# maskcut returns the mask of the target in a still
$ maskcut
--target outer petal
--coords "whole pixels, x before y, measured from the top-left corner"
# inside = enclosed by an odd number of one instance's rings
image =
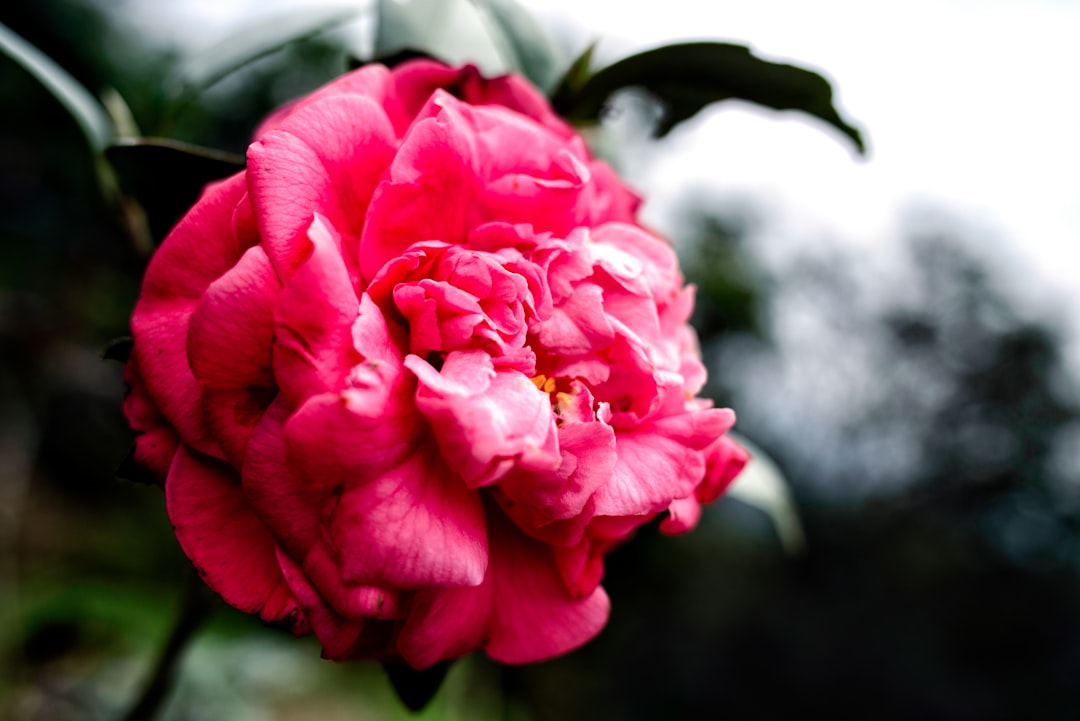
[[[138,361],[147,392],[184,442],[207,454],[220,456],[221,452],[209,435],[204,421],[200,388],[191,372],[187,356],[187,335],[189,321],[197,301],[212,282],[229,270],[257,237],[238,236],[234,231],[234,214],[245,193],[243,173],[207,187],[196,204],[172,231],[155,254],[147,270],[140,298],[133,313],[134,358]]]
[[[171,466],[166,486],[166,500],[169,516],[181,546],[207,583],[231,605],[247,613],[258,613],[264,621],[286,623],[298,632],[305,631],[306,620],[278,567],[275,542],[248,505],[234,471],[224,464],[194,453],[181,445]]]
[[[421,591],[416,596],[412,610],[397,640],[398,651],[415,668],[424,668],[442,659],[453,658],[482,645],[494,660],[508,663],[524,663],[542,660],[570,651],[594,637],[606,623],[609,611],[609,600],[601,587],[583,598],[575,598],[566,590],[547,546],[526,537],[496,511],[489,516],[491,560],[484,583],[475,588]]]
[[[660,528],[661,532],[672,535],[684,533],[693,529],[699,521],[702,510],[701,504],[694,495],[672,501],[667,510],[669,515],[660,522]]]
[[[709,503],[715,500],[722,494],[750,460],[750,453],[729,436],[725,435],[720,438],[706,450],[706,459],[707,467],[705,477],[696,490],[696,497],[702,503]]]

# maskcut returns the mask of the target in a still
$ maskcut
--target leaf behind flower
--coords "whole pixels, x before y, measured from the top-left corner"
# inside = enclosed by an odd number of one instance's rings
[[[491,36],[497,47],[514,70],[521,73],[542,90],[551,90],[556,82],[559,62],[558,54],[547,35],[530,13],[514,0],[471,0],[491,26]]]
[[[844,134],[862,155],[866,150],[861,131],[842,117],[833,102],[833,91],[829,82],[818,73],[793,65],[768,61],[755,56],[747,46],[716,42],[692,42],[664,46],[627,57],[592,74],[582,83],[578,77],[576,89],[567,79],[560,86],[554,98],[558,112],[571,119],[583,121],[598,120],[612,94],[624,88],[638,87],[660,102],[664,112],[654,131],[655,136],[662,137],[678,124],[692,117],[709,104],[731,99],[739,99],[778,110],[796,110],[820,119]]]

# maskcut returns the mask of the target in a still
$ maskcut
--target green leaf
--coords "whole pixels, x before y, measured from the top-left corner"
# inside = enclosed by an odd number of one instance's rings
[[[0,50],[37,79],[64,106],[77,122],[87,139],[92,150],[96,153],[104,149],[114,136],[113,128],[106,111],[93,94],[50,58],[4,25],[0,23]]]
[[[552,103],[556,108],[571,107],[589,79],[592,59],[599,40],[593,40],[572,63],[559,81],[550,95]]]
[[[244,167],[244,157],[168,139],[158,138],[125,138],[105,149],[105,156],[115,173],[121,189],[136,200],[146,213],[151,232],[156,239],[160,240],[197,199],[206,184],[233,174]]]
[[[764,512],[772,522],[782,546],[788,553],[799,553],[805,545],[804,534],[784,477],[773,460],[759,448],[741,435],[728,433],[751,454],[751,460],[728,489],[726,494]]]
[[[264,19],[233,32],[210,47],[195,54],[180,66],[178,71],[170,80],[171,95],[179,99],[186,99],[211,86],[226,76],[253,61],[277,51],[294,42],[307,38],[350,19],[362,10],[361,4],[357,3],[356,7],[328,6],[305,6]]]
[[[442,685],[450,668],[450,661],[443,661],[420,671],[406,665],[389,663],[383,665],[389,679],[398,696],[407,708],[412,711],[417,712],[425,708],[430,702]]]
[[[471,0],[482,16],[488,20],[493,41],[512,69],[522,74],[541,89],[549,90],[554,86],[559,62],[558,54],[544,31],[531,15],[514,0]]]
[[[817,73],[791,65],[767,61],[757,57],[745,46],[725,43],[696,42],[664,46],[625,58],[595,73],[575,92],[560,98],[556,109],[569,119],[584,121],[597,120],[611,95],[622,88],[640,87],[662,102],[664,114],[654,132],[659,137],[665,135],[676,125],[688,119],[710,103],[731,99],[738,99],[779,110],[797,110],[824,121],[848,137],[860,153],[866,153],[860,130],[844,120],[834,106],[832,88],[827,80]]]

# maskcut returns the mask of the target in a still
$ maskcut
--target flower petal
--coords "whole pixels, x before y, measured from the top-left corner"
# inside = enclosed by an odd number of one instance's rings
[[[310,255],[288,280],[280,295],[275,315],[275,344],[273,348],[274,376],[283,394],[295,405],[299,405],[310,396],[341,389],[351,368],[363,359],[353,345],[352,328],[360,309],[360,302],[353,288],[336,242],[336,233],[323,217],[316,216],[308,231]]]
[[[217,592],[231,605],[247,613],[258,613],[264,621],[288,624],[295,632],[306,629],[306,620],[278,566],[276,543],[247,503],[235,472],[225,464],[195,453],[181,445],[173,461],[165,488],[168,513],[180,545],[208,585]]]
[[[471,488],[494,483],[516,465],[525,468],[553,471],[560,465],[557,431],[548,395],[539,390],[526,375],[516,370],[496,370],[489,355],[483,351],[466,350],[448,353],[440,372],[414,354],[407,357],[404,364],[419,378],[415,404],[431,424],[440,448],[450,467],[460,474]]]
[[[155,253],[148,267],[140,297],[132,316],[134,355],[147,391],[163,415],[185,443],[204,453],[220,457],[221,451],[209,435],[204,421],[200,388],[191,371],[187,356],[187,337],[190,318],[198,300],[211,283],[229,270],[258,238],[234,233],[234,214],[245,195],[244,176],[239,174],[208,187],[193,208],[184,216]]]
[[[217,388],[241,388],[253,385],[272,388],[274,382],[271,367],[271,347],[274,335],[274,311],[280,287],[278,279],[263,249],[256,246],[247,250],[234,267],[210,285],[196,307],[191,319],[188,337],[188,356],[192,371],[202,386]]]
[[[411,456],[400,465],[374,477],[366,477],[350,468],[342,468],[338,480],[351,483],[342,492],[325,525],[330,544],[335,549],[342,578],[349,583],[407,589],[448,586],[476,586],[482,581],[487,565],[488,551],[483,506],[477,493],[469,489],[445,464],[433,446]]]
[[[656,512],[668,506],[673,500],[690,496],[705,474],[705,459],[702,449],[721,436],[734,423],[734,414],[728,409],[711,409],[660,419],[640,430],[616,432],[616,447],[618,458],[611,482],[597,490],[595,497],[597,514],[607,516],[629,516]]]
[[[432,240],[458,244],[465,239],[467,232],[467,213],[479,186],[478,169],[475,165],[475,137],[458,112],[444,108],[439,113],[440,102],[452,108],[453,97],[438,92],[431,102],[435,115],[420,120],[410,129],[390,167],[388,179],[383,181],[375,191],[366,220],[360,246],[360,261],[364,279],[371,281],[385,263],[403,254],[413,243]]]
[[[136,433],[134,459],[138,466],[147,470],[163,485],[179,443],[176,433],[163,417],[148,394],[141,376],[136,358],[131,356],[125,368],[124,377],[128,390],[123,402],[123,412],[130,426]]]

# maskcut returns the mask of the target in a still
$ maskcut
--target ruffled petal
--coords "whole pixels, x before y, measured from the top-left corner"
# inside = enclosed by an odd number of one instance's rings
[[[557,410],[563,423],[558,430],[561,463],[555,471],[546,473],[515,471],[499,482],[497,487],[504,506],[517,522],[536,527],[571,518],[580,514],[595,491],[610,480],[616,463],[616,444],[614,430],[592,412],[593,398],[583,384],[574,381],[569,392],[557,393]],[[576,415],[585,416],[579,420]]]
[[[419,378],[415,405],[428,420],[448,465],[462,476],[471,488],[494,483],[516,465],[528,469],[554,471],[560,464],[557,433],[548,395],[537,388],[528,377],[516,370],[496,370],[489,355],[484,351],[449,352],[440,372],[418,356],[409,355],[404,364]]]
[[[403,254],[413,243],[434,240],[457,244],[463,241],[467,233],[467,213],[481,182],[475,162],[475,136],[458,114],[441,106],[453,107],[453,98],[443,93],[437,93],[430,103],[435,115],[419,120],[409,131],[391,165],[388,178],[376,188],[367,217],[360,246],[361,267],[364,279],[371,281],[386,262]]]
[[[293,471],[288,459],[285,442],[285,425],[292,413],[290,404],[279,394],[264,413],[250,436],[241,472],[244,493],[258,517],[285,551],[293,558],[303,559],[314,544],[320,542],[320,513],[324,501],[334,493],[334,484],[320,477],[304,478]]]
[[[362,621],[345,618],[331,608],[307,578],[298,564],[279,550],[277,556],[280,569],[291,591],[309,620],[310,625],[323,649],[323,657],[337,661],[348,659],[358,644],[365,625]]]

